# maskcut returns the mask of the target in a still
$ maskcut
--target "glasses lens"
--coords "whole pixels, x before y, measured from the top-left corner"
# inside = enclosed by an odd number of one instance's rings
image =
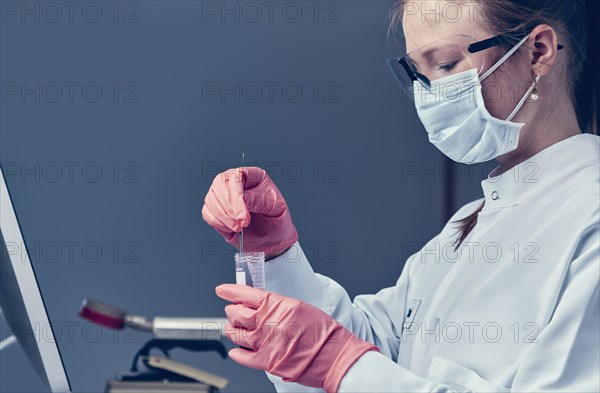
[[[405,93],[403,97],[413,100],[415,90],[413,81],[418,78],[417,77],[416,69],[408,63],[408,59],[404,58],[393,58],[388,60],[388,64],[394,76],[398,83],[402,88],[403,92]]]
[[[465,36],[452,36],[435,41],[417,50],[408,53],[404,59],[393,59],[388,61],[396,78],[403,88],[404,92],[414,99],[414,91],[413,82],[416,78],[419,83],[417,89],[431,90],[431,84],[439,79],[449,77],[475,68],[479,74],[483,68],[483,57],[481,53],[472,54],[468,52],[468,46],[477,41],[471,37]]]

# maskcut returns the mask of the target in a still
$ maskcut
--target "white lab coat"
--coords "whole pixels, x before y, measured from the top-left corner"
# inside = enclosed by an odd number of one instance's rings
[[[483,199],[468,204],[459,210],[441,232],[407,261],[396,285],[372,295],[360,295],[352,302],[344,289],[333,280],[313,272],[298,243],[284,254],[266,264],[267,289],[310,303],[331,315],[358,336],[377,345],[381,352],[368,352],[353,365],[341,382],[339,392],[443,392],[466,391],[521,392],[558,391],[600,391],[600,317],[599,310],[600,250],[600,137],[584,133],[557,143],[504,174],[482,181],[485,207],[478,217],[479,222],[456,253],[453,246],[457,231],[452,221],[465,217],[478,208]],[[269,375],[279,392],[322,391],[283,381],[279,378]]]

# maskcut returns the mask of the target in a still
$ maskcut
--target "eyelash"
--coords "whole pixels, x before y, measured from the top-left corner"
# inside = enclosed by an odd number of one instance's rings
[[[439,70],[446,71],[446,72],[451,70],[457,63],[458,62],[452,62],[454,63],[449,63],[438,67],[437,69]]]

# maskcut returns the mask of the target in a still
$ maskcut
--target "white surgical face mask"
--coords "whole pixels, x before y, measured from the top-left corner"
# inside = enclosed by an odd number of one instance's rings
[[[429,92],[418,83],[414,81],[415,95],[415,102],[418,114],[429,135],[429,140],[443,153],[454,161],[469,164],[485,162],[517,149],[520,131],[524,124],[511,122],[514,117],[524,104],[535,86],[535,81],[509,117],[505,120],[494,118],[486,109],[480,83],[499,67],[529,38],[525,37],[480,78],[477,69],[471,70],[437,80],[431,82],[431,88]]]

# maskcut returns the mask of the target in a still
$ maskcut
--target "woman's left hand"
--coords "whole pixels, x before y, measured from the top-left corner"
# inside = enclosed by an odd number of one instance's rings
[[[235,304],[225,306],[228,321],[225,327],[227,338],[243,347],[230,350],[228,355],[235,361],[247,367],[263,370],[280,377],[287,382],[296,382],[307,386],[323,388],[328,392],[336,392],[343,377],[350,367],[368,350],[378,350],[373,344],[363,341],[330,316],[319,309],[301,301],[244,285],[224,284],[216,288],[216,295]]]

